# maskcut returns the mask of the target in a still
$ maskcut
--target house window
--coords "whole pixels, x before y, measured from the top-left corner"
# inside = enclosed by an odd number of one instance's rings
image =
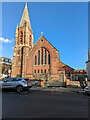
[[[79,81],[78,80],[78,76],[75,76],[75,80]]]
[[[45,51],[45,56],[44,61],[45,59],[44,64],[46,64],[46,49]]]
[[[36,73],[36,69],[34,72]]]
[[[48,54],[48,63],[50,66],[50,54]]]
[[[40,65],[40,50],[38,50],[38,65]]]
[[[35,56],[35,66],[37,63],[37,56]]]
[[[40,41],[43,42],[43,40]]]
[[[68,77],[70,77],[70,71],[68,74]]]
[[[11,60],[8,61],[11,62]]]
[[[38,68],[38,72],[39,74],[39,70]]]
[[[23,33],[21,32],[20,42],[22,45],[23,39]]]
[[[6,62],[8,62],[8,59],[5,59]]]
[[[41,65],[43,65],[43,47],[41,50]]]
[[[43,70],[41,68],[41,73],[43,73]]]
[[[45,68],[44,73],[46,73],[46,69]]]

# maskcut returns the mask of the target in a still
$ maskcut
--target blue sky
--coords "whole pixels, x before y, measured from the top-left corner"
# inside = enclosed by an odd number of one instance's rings
[[[57,3],[53,2],[46,2],[48,3],[41,2],[43,3],[37,2],[38,3],[32,2],[28,2],[28,8],[30,19],[34,37],[34,45],[39,38],[41,34],[42,31],[44,36],[59,52],[60,56],[60,60],[66,64],[76,69],[85,69],[86,67],[86,63],[85,63],[88,59],[88,13],[88,3],[86,2],[75,2],[77,3],[71,2],[73,3],[67,2],[68,3],[62,2]],[[17,24],[18,22],[19,25],[25,5],[25,3],[23,2],[3,2],[2,5],[2,42],[2,52],[3,50],[2,56],[4,56],[12,59],[13,57],[14,50],[13,48],[15,44],[15,33]]]

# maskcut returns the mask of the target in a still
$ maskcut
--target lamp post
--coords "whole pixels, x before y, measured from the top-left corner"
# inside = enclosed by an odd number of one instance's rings
[[[10,78],[10,74],[11,72],[10,67],[8,71],[9,75],[9,79]]]

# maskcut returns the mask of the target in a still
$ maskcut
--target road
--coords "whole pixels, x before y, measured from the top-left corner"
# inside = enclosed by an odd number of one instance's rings
[[[29,92],[28,94],[25,90],[25,92],[21,93],[20,94],[12,91],[3,91],[2,96],[2,114],[3,118],[87,118],[88,116],[88,97],[90,97],[79,93],[72,93],[74,92],[69,93],[55,92],[30,91]]]

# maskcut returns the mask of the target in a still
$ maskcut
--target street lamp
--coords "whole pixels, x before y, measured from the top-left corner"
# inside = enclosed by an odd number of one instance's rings
[[[10,76],[11,71],[9,67],[8,74],[9,72],[9,78]]]

